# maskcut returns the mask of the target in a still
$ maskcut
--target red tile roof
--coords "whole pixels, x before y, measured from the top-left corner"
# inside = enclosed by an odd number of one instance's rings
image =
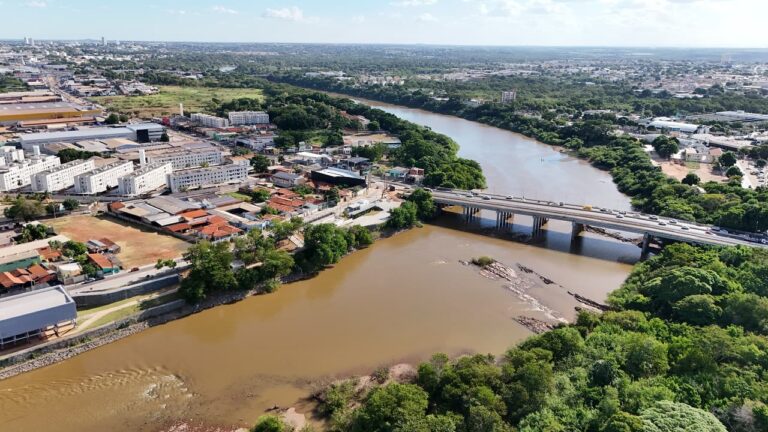
[[[179,216],[185,219],[190,220],[207,216],[208,214],[205,210],[199,209],[198,210],[194,210],[183,213],[182,212]]]
[[[182,232],[191,229],[191,225],[187,223],[178,223],[166,227],[166,229],[172,232]]]
[[[88,254],[89,259],[95,263],[99,267],[102,269],[110,269],[114,267],[107,257],[101,254],[96,253]]]
[[[40,279],[48,276],[49,274],[47,270],[41,266],[37,264],[31,266],[27,269],[32,276],[36,279]]]

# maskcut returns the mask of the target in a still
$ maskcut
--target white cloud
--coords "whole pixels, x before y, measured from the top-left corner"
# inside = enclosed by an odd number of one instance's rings
[[[25,4],[29,7],[36,8],[43,8],[47,7],[47,2],[43,1],[30,1]]]
[[[412,7],[427,6],[436,4],[439,0],[400,0],[390,3],[394,6],[403,7]]]
[[[264,12],[264,17],[300,22],[298,21],[304,21],[305,19],[303,11],[299,8],[295,6],[276,9],[269,8]]]
[[[420,15],[416,18],[420,21],[425,22],[435,22],[439,20],[436,17],[429,13],[424,13]]]
[[[185,10],[173,9],[169,9],[171,10],[167,10],[167,14],[168,13],[172,15],[186,15],[188,12]]]
[[[238,11],[224,6],[218,5],[212,6],[212,10],[218,13],[225,14],[232,14],[234,15],[239,13]]]
[[[359,15],[351,18],[352,22],[357,23],[362,23],[366,22],[367,18],[363,15]]]

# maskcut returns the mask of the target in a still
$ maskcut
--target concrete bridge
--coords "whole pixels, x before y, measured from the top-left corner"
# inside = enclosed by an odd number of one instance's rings
[[[479,194],[461,190],[432,190],[434,202],[441,208],[452,206],[463,207],[463,214],[468,221],[476,218],[481,209],[496,212],[496,228],[501,229],[511,226],[515,214],[533,217],[533,236],[539,234],[550,219],[572,222],[572,241],[576,239],[586,226],[636,233],[643,236],[642,251],[646,255],[652,238],[671,240],[703,245],[768,247],[768,245],[751,239],[747,235],[728,233],[716,227],[629,211],[625,212],[584,205],[535,200],[521,197],[503,196],[483,193]]]

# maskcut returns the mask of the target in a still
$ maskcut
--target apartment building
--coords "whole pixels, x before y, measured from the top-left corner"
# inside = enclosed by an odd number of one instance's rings
[[[191,115],[191,120],[205,127],[218,128],[224,128],[229,126],[229,121],[226,119],[201,113],[196,113]]]
[[[94,160],[74,160],[47,170],[34,174],[31,179],[32,190],[36,192],[54,192],[66,189],[72,187],[76,176],[92,171],[96,168]]]
[[[233,125],[244,125],[267,124],[270,122],[269,116],[266,112],[260,111],[239,111],[235,112],[230,112],[228,116],[229,118],[229,123]]]
[[[91,172],[78,175],[74,178],[75,188],[75,193],[80,194],[97,194],[118,186],[120,178],[125,176],[133,172],[133,163],[129,161],[118,161],[99,168]]]
[[[503,91],[501,95],[501,103],[504,104],[510,103],[515,101],[517,96],[517,91],[515,90],[512,90],[508,91]]]
[[[203,148],[176,148],[153,153],[148,156],[149,163],[163,163],[170,162],[175,170],[197,167],[204,165],[221,165],[224,161],[224,155],[221,151],[211,147],[205,147]]]
[[[118,190],[120,195],[131,196],[136,196],[151,192],[163,187],[167,186],[167,176],[173,172],[172,164],[169,162],[161,163],[149,164],[142,166],[137,170],[119,179],[119,186]]]
[[[33,175],[60,165],[60,160],[57,156],[41,155],[38,147],[34,147],[34,153],[30,158],[25,158],[23,151],[8,146],[8,149],[4,148],[0,160],[0,191],[11,191],[31,184],[31,179]]]
[[[247,179],[248,165],[243,165],[232,164],[228,165],[224,165],[193,169],[174,172],[168,175],[168,184],[173,193],[201,187],[206,187],[235,182],[242,182]]]

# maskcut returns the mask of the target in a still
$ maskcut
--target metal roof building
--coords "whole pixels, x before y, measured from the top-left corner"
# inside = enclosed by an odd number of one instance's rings
[[[48,328],[53,327],[55,332],[62,325],[74,324],[77,316],[76,305],[74,301],[62,286],[56,286],[7,297],[0,299],[0,348],[10,344],[22,341],[40,334]]]

